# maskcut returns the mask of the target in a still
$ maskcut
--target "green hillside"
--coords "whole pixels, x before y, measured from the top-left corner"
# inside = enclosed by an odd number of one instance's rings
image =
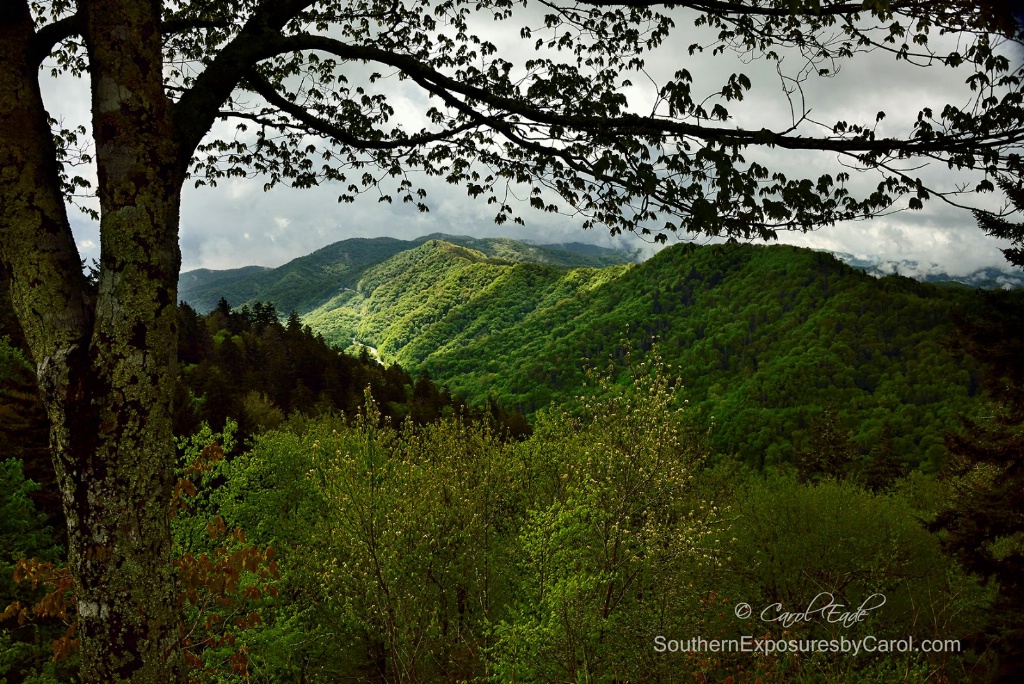
[[[340,241],[274,269],[256,266],[220,271],[201,269],[182,273],[179,280],[179,297],[202,314],[211,311],[222,296],[236,306],[263,301],[273,302],[280,312],[293,311],[306,312],[321,305],[339,293],[353,287],[365,270],[401,252],[438,239],[480,252],[488,257],[513,262],[539,263],[562,268],[599,267],[628,263],[634,260],[635,255],[621,251],[576,243],[555,246],[531,245],[505,238],[479,238],[434,234],[411,240],[400,240],[392,238],[356,238]]]
[[[438,240],[476,250],[496,259],[502,259],[514,262],[527,262],[564,268],[597,267],[597,268],[635,262],[637,258],[637,253],[618,250],[578,242],[555,244],[535,245],[507,238],[476,238],[435,233],[415,239],[414,243],[420,244],[434,240]]]
[[[237,294],[242,289],[232,289],[237,287],[244,288],[240,283],[249,283],[258,282],[260,276],[271,269],[260,266],[247,266],[242,268],[223,270],[197,269],[181,275],[178,289],[190,294],[195,292],[210,291],[232,291]]]
[[[552,403],[569,404],[584,384],[585,358],[597,364],[626,353],[622,340],[643,351],[657,338],[664,355],[681,377],[688,397],[714,425],[714,447],[758,465],[787,461],[826,448],[817,443],[826,423],[835,422],[840,442],[829,446],[860,460],[881,449],[893,450],[910,466],[935,467],[943,455],[942,437],[960,412],[972,410],[978,386],[972,368],[954,360],[944,349],[952,311],[968,305],[973,293],[940,288],[899,277],[875,279],[825,254],[791,247],[746,245],[669,248],[642,265],[573,270],[491,259],[481,252],[433,240],[368,269],[354,286],[305,315],[304,320],[340,347],[355,341],[376,348],[382,357],[417,372],[423,370],[476,403],[492,396],[505,406],[531,413]]]
[[[306,311],[320,304],[339,288],[352,284],[362,270],[408,248],[409,242],[390,238],[362,239],[358,238],[335,243],[274,269],[263,269],[252,267],[222,273],[223,277],[214,282],[209,276],[194,277],[195,271],[182,273],[179,279],[179,297],[203,314],[211,311],[222,296],[235,305],[265,301],[273,302],[280,311]]]
[[[171,524],[182,569],[242,560],[259,583],[226,582],[214,571],[195,633],[205,640],[239,614],[250,616],[230,634],[270,681],[379,680],[382,642],[423,649],[416,681],[469,681],[528,665],[546,681],[559,681],[579,662],[566,643],[587,644],[589,671],[608,681],[728,680],[853,682],[916,681],[993,681],[993,648],[1018,618],[1011,585],[969,574],[941,544],[945,538],[990,563],[990,549],[1009,550],[997,566],[1012,571],[1020,550],[1016,538],[974,541],[1019,510],[1012,468],[955,467],[965,448],[948,457],[942,443],[962,414],[990,418],[1008,409],[988,403],[981,390],[1018,392],[1012,330],[1020,329],[1019,293],[982,294],[894,277],[876,279],[825,254],[789,247],[737,245],[671,247],[643,264],[576,268],[529,262],[530,248],[513,243],[457,244],[433,238],[372,261],[397,245],[360,243],[293,262],[271,285],[333,282],[330,300],[283,324],[274,305],[218,306],[205,316],[181,305],[174,427],[184,459],[178,487],[185,505]],[[0,464],[0,522],[12,551],[0,563],[9,578],[20,556],[62,559],[46,516],[60,523],[61,501],[33,494],[29,476],[55,492],[45,447],[48,431],[18,327],[0,285],[0,443],[11,442],[11,458]],[[752,625],[734,619],[738,599],[757,606],[801,605],[825,591],[853,607],[882,595],[886,605],[866,624],[762,622],[763,634],[775,640],[851,637],[961,639],[966,650],[952,654],[891,653],[752,659],[740,652],[693,660],[653,651],[649,625],[665,625],[664,633],[732,638]],[[0,625],[0,674],[29,672],[67,626],[62,622]],[[967,346],[988,338],[1002,341],[974,358],[1003,357],[984,371],[946,351],[953,319],[963,311],[984,323],[984,335],[960,328]],[[986,419],[986,432],[961,427],[959,445],[1016,456],[1019,428]],[[40,601],[37,587],[0,582],[0,603]],[[195,275],[209,287],[262,279],[267,271]],[[375,346],[389,366],[332,349],[332,343]],[[211,648],[209,674],[229,660]],[[949,459],[943,478],[909,470],[934,471]],[[513,408],[534,412],[532,427]]]

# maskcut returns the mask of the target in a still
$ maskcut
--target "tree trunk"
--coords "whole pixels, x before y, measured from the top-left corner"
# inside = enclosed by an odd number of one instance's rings
[[[77,594],[83,682],[184,682],[184,668],[180,650],[168,513],[175,461],[170,405],[175,373],[176,331],[176,284],[180,263],[177,236],[181,174],[172,140],[168,102],[163,95],[158,3],[103,0],[80,4],[85,14],[93,97],[93,123],[101,209],[101,261],[98,293],[90,295],[70,229],[60,186],[56,152],[38,87],[37,63],[32,60],[33,29],[26,2],[20,0],[0,6],[0,257],[11,278],[12,300],[34,357],[42,395],[52,424],[51,445],[68,525],[68,556]]]

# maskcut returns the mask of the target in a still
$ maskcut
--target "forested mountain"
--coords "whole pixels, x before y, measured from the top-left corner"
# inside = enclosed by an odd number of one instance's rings
[[[973,471],[952,482],[910,470],[934,470],[947,457],[941,443],[960,415],[985,414],[984,372],[946,350],[954,319],[991,297],[895,277],[875,279],[823,253],[787,247],[671,247],[643,264],[582,268],[529,263],[512,243],[502,256],[434,238],[362,267],[328,302],[300,316],[259,301],[233,308],[223,299],[206,315],[180,305],[175,431],[182,456],[172,522],[182,621],[194,681],[396,681],[399,666],[417,681],[512,681],[559,681],[581,661],[601,680],[644,681],[702,680],[868,682],[891,681],[987,681],[1007,659],[991,650],[1008,632],[995,584],[965,573],[924,526],[973,488]],[[0,555],[0,572],[24,581],[1,583],[0,670],[11,681],[68,682],[78,666],[64,613],[74,615],[74,598],[62,586],[60,537],[45,521],[60,515],[45,461],[45,425],[18,327],[0,303],[0,433],[19,448],[0,467],[0,535],[11,541]],[[666,635],[746,636],[754,629],[766,639],[955,639],[951,653],[781,654],[765,659],[734,653],[685,655]],[[737,621],[734,605],[802,605],[823,591],[849,607],[884,595],[886,608],[864,625],[838,626],[824,620],[788,625]],[[521,416],[502,406],[533,412],[533,434]],[[997,293],[1000,302],[1024,300],[1016,293]],[[326,260],[305,273],[332,271]]]
[[[670,247],[643,264],[571,269],[504,258],[441,240],[430,240],[363,269],[358,279],[343,281],[329,301],[302,313],[304,321],[336,346],[365,345],[376,349],[383,359],[429,375],[475,403],[489,398],[529,414],[553,402],[570,405],[583,386],[583,366],[621,357],[627,345],[645,351],[655,339],[686,387],[686,396],[715,424],[712,439],[715,449],[760,466],[835,453],[845,468],[858,471],[882,452],[899,461],[894,467],[935,469],[943,455],[943,435],[958,414],[972,412],[979,385],[971,363],[955,361],[945,349],[952,311],[970,306],[974,293],[933,286],[897,276],[878,279],[845,265],[829,254],[785,246],[720,245]]]
[[[409,241],[390,238],[354,238],[335,243],[274,269],[253,266],[223,271],[201,269],[182,273],[179,280],[179,297],[202,313],[211,311],[222,296],[236,306],[258,302],[273,302],[279,310],[287,312],[293,309],[303,312],[320,305],[336,293],[354,285],[365,270],[401,252],[436,239],[474,249],[490,257],[515,262],[539,263],[568,268],[588,266],[597,267],[628,263],[635,259],[635,254],[578,243],[558,245],[532,245],[504,238],[479,238],[433,234]]]
[[[484,418],[483,412],[469,407],[446,389],[435,385],[425,373],[416,378],[397,364],[382,365],[367,354],[347,355],[329,346],[321,335],[317,335],[293,313],[283,324],[273,304],[258,303],[232,310],[225,299],[205,317],[184,303],[179,306],[179,375],[175,416],[175,433],[183,435],[194,434],[204,423],[219,431],[233,418],[243,437],[280,425],[288,415],[315,415],[334,412],[355,415],[365,404],[368,391],[383,416],[398,425],[408,418],[420,424],[437,420],[442,414]],[[495,427],[518,436],[529,431],[521,416],[508,415],[492,403],[487,408]]]

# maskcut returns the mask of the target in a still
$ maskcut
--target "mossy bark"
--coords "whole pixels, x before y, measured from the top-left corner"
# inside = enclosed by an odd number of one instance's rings
[[[25,1],[21,0],[0,5],[0,259],[10,276],[12,299],[34,357],[42,394],[52,423],[51,444],[68,523],[69,561],[75,581],[84,682],[184,682],[184,668],[180,652],[168,513],[175,456],[171,422],[176,343],[176,283],[180,264],[177,237],[181,173],[173,140],[169,103],[163,93],[158,3],[105,0],[81,3],[92,83],[93,124],[101,209],[101,262],[98,292],[90,294],[70,229],[59,182],[56,152],[38,87],[32,21]]]

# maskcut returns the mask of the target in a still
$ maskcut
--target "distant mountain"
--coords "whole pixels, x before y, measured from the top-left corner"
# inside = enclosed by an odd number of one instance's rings
[[[278,268],[249,267],[227,271],[206,271],[201,277],[193,278],[194,271],[182,273],[179,279],[179,297],[202,314],[213,309],[222,296],[235,306],[260,301],[274,303],[280,312],[308,310],[320,304],[340,289],[354,284],[364,269],[410,247],[409,241],[386,238],[363,239],[354,238],[329,245],[306,256],[295,259]]]
[[[633,263],[639,261],[639,252],[614,249],[576,242],[553,244],[538,244],[506,238],[485,238],[481,239],[464,236],[453,236],[436,233],[418,238],[413,241],[420,244],[433,240],[439,240],[477,250],[492,258],[505,259],[514,262],[523,262],[543,264],[561,268],[601,267]]]
[[[610,255],[626,254],[632,262],[637,262],[641,261],[641,250],[620,250],[598,246],[593,244],[577,242],[559,243],[540,243],[530,240],[523,240],[524,243],[533,245],[536,244],[551,249],[555,249],[570,252],[581,255],[598,257],[602,257]]]
[[[409,241],[390,238],[354,238],[335,243],[276,268],[254,266],[222,271],[202,269],[182,273],[179,280],[179,297],[201,313],[212,310],[222,296],[235,307],[259,301],[273,302],[282,314],[294,310],[304,313],[320,306],[340,292],[353,287],[366,269],[404,251],[433,240],[441,240],[478,251],[487,257],[514,263],[524,262],[544,264],[559,268],[600,267],[629,263],[637,257],[633,253],[576,243],[550,246],[528,244],[505,238],[479,238],[433,234]]]
[[[889,275],[902,275],[924,282],[947,286],[958,286],[991,290],[1000,289],[1024,289],[1024,273],[1003,271],[995,268],[984,268],[967,275],[953,276],[941,270],[937,264],[924,264],[911,260],[884,260],[859,257],[845,252],[828,252],[850,265],[876,277],[883,277]]]
[[[905,465],[936,470],[944,456],[943,436],[959,415],[979,410],[978,374],[969,361],[954,359],[946,350],[952,312],[970,310],[978,294],[969,288],[940,287],[901,276],[872,277],[826,253],[786,246],[720,245],[670,247],[643,263],[596,267],[590,259],[616,258],[613,254],[583,254],[508,240],[428,237],[416,241],[378,240],[343,241],[274,270],[246,272],[236,282],[221,281],[256,298],[273,301],[282,312],[294,307],[312,328],[338,347],[370,347],[387,363],[399,363],[414,375],[426,369],[434,380],[477,404],[494,397],[502,406],[531,414],[552,404],[571,406],[586,385],[584,365],[623,361],[629,347],[643,353],[658,339],[663,358],[680,379],[691,408],[715,423],[710,442],[719,453],[733,453],[756,466],[784,462],[812,447],[827,414],[844,451],[866,459],[878,449],[894,449]],[[247,300],[206,289],[207,303],[225,295],[236,306]],[[209,284],[213,276],[202,274],[196,279]]]
[[[226,296],[230,293],[236,296],[248,287],[253,291],[258,291],[258,277],[273,269],[260,266],[248,266],[240,268],[225,270],[198,269],[181,274],[179,278],[179,298],[187,301],[201,299],[202,295],[196,294],[206,292],[225,293],[219,296]],[[211,305],[207,306],[204,301],[197,301],[197,305],[205,310],[211,310],[215,305],[219,297]]]
[[[519,253],[516,259],[494,258],[482,251],[440,240],[429,240],[366,270],[354,288],[346,288],[320,306],[304,315],[304,320],[334,343],[344,347],[353,342],[377,348],[384,358],[414,364],[438,349],[461,345],[484,334],[495,334],[518,321],[536,308],[554,305],[564,298],[580,293],[587,282],[605,280],[628,266],[572,269],[528,261]],[[449,315],[456,315],[466,326],[439,325]],[[503,248],[501,254],[510,255],[504,248],[521,249],[522,243],[488,245]]]

